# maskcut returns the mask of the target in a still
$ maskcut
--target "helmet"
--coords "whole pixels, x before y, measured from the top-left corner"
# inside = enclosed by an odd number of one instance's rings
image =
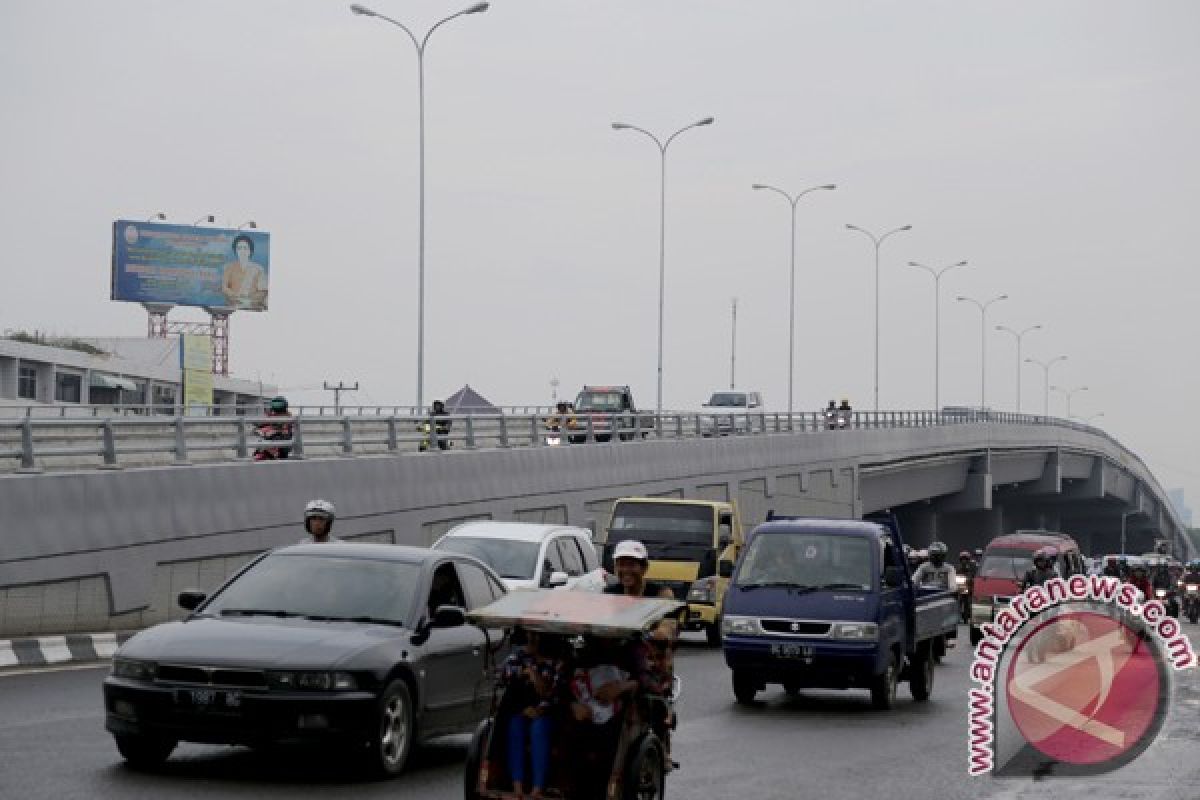
[[[307,520],[314,517],[322,517],[327,519],[332,523],[336,516],[336,510],[333,503],[323,499],[318,499],[311,500],[306,506],[304,512],[304,519]]]
[[[288,402],[286,398],[282,396],[276,396],[269,402],[269,410],[276,413],[284,413],[288,411]]]
[[[929,547],[928,551],[931,556],[937,554],[944,556],[947,554],[948,548],[943,542],[933,542]]]

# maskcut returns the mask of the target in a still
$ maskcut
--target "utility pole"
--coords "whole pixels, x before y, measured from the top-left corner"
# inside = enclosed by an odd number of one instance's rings
[[[359,391],[359,385],[357,381],[351,386],[346,385],[340,381],[336,386],[331,386],[328,382],[324,382],[323,386],[324,390],[334,392],[335,400],[335,416],[341,416],[340,396],[343,391]]]
[[[730,390],[735,389],[736,344],[737,299],[732,297],[732,325],[731,358],[731,369]]]

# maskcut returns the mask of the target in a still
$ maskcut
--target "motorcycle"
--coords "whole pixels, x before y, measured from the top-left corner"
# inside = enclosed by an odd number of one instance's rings
[[[960,616],[963,623],[969,624],[971,616],[971,590],[970,583],[966,575],[955,575],[956,584],[956,591],[958,598],[960,609]]]
[[[1167,615],[1173,618],[1178,618],[1180,613],[1180,605],[1177,593],[1175,589],[1161,588],[1155,588],[1155,593],[1156,599],[1162,602],[1166,610]]]
[[[1184,583],[1183,613],[1192,624],[1196,624],[1200,619],[1200,584],[1196,583]]]

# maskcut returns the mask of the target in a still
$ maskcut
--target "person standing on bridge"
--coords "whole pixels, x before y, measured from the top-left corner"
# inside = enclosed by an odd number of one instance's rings
[[[330,534],[336,514],[334,503],[321,499],[314,499],[306,505],[304,513],[304,526],[308,536],[300,543],[327,543],[341,541]]]

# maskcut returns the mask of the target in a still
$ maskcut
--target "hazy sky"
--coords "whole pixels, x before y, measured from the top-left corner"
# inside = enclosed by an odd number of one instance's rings
[[[1200,188],[1200,3],[1175,2],[846,2],[658,0],[495,0],[489,13],[456,19],[434,33],[426,58],[428,203],[426,401],[469,383],[497,403],[546,402],[555,375],[568,395],[584,382],[630,382],[643,406],[654,405],[657,313],[658,155],[649,139],[609,127],[617,119],[666,133],[707,115],[717,122],[676,139],[668,158],[665,406],[690,409],[729,381],[730,299],[739,298],[737,384],[762,391],[772,409],[787,405],[788,207],[781,197],[749,189],[757,181],[797,190],[833,181],[840,188],[804,197],[798,216],[796,406],[807,411],[844,394],[860,409],[872,405],[874,250],[847,222],[879,231],[911,223],[882,248],[881,406],[925,409],[933,404],[933,281],[905,263],[972,263],[943,279],[942,403],[980,403],[980,312],[953,297],[1011,295],[991,309],[988,325],[1046,326],[1024,339],[1028,357],[1069,356],[1051,382],[1077,388],[1072,412],[1091,416],[1149,461],[1165,486],[1184,485],[1200,506],[1200,438],[1190,413],[1200,385],[1191,348],[1197,341],[1195,232]],[[272,234],[271,311],[233,317],[231,359],[234,374],[277,381],[295,401],[323,399],[322,380],[361,382],[350,402],[411,403],[415,397],[417,182],[416,59],[404,32],[329,0],[166,2],[0,0],[0,328],[35,328],[80,335],[142,335],[146,316],[139,306],[108,301],[111,221],[163,212],[183,224],[211,212],[227,227],[252,219]],[[1012,337],[988,330],[988,405],[1008,409],[1015,405],[1016,361]],[[469,2],[375,0],[377,9],[423,30]],[[1023,408],[1041,411],[1042,371],[1024,366]],[[1051,395],[1051,414],[1066,415],[1062,395]]]

